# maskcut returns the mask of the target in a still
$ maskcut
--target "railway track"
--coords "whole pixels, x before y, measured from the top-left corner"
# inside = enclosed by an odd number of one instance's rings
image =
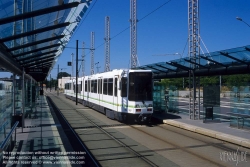
[[[70,143],[75,151],[81,151],[86,153],[85,159],[85,164],[80,165],[83,166],[93,166],[97,167],[101,166],[91,153],[89,151],[86,146],[81,140],[74,130],[65,118],[63,114],[61,112],[52,101],[51,98],[49,98],[47,99],[49,104],[55,113],[57,117],[58,118],[60,123],[64,130],[64,132],[68,138],[71,143]],[[64,145],[67,145],[67,143],[64,143]]]
[[[204,166],[235,166],[236,162],[232,161],[228,162],[222,161],[220,155],[224,152],[232,153],[237,150],[237,146],[224,143],[221,141],[182,130],[166,125],[157,125],[150,127],[142,125],[128,125],[120,123],[114,120],[107,119],[104,115],[97,112],[80,104],[76,106],[74,102],[69,100],[62,96],[54,96],[54,94],[48,94],[61,112],[63,116],[67,121],[70,126],[78,136],[79,140],[83,143],[100,166]],[[241,162],[236,164],[239,166],[249,166],[249,162]],[[245,150],[240,148],[239,150],[243,151]],[[248,161],[250,158],[247,154]]]
[[[151,161],[148,157],[155,156],[153,152],[149,153],[141,150],[145,150],[146,148],[128,138],[117,131],[109,128],[114,127],[128,126],[124,124],[116,124],[108,125],[103,122],[92,117],[86,113],[81,109],[76,108],[70,105],[67,105],[67,108],[61,107],[65,109],[59,109],[65,119],[66,119],[73,131],[77,134],[79,139],[81,139],[81,143],[87,147],[90,153],[94,157],[93,160],[97,161],[100,166],[151,166],[155,167],[159,166],[155,162]],[[63,101],[55,95],[53,101],[55,104]],[[89,109],[81,106],[85,110]],[[173,164],[169,164],[169,166],[173,166]],[[163,162],[164,160],[163,156],[162,158]],[[169,161],[164,161],[167,163]]]
[[[233,160],[229,160],[225,161],[221,160],[222,153],[236,154],[238,151],[238,156],[242,153],[246,153],[250,151],[249,149],[240,147],[233,144],[222,141],[215,139],[198,134],[187,132],[184,130],[174,127],[167,125],[160,125],[153,127],[155,128],[150,130],[140,126],[131,126],[131,128],[153,138],[155,142],[162,142],[169,146],[174,150],[179,150],[184,153],[189,154],[197,159],[203,160],[205,163],[201,166],[221,166],[219,167],[226,166],[234,166],[237,164],[237,166],[248,166],[250,162],[239,163],[242,160],[238,160],[238,163],[237,163],[237,159]],[[167,147],[153,151],[159,152],[166,151]],[[250,157],[247,153],[245,159],[250,159]],[[168,138],[164,135],[162,134],[168,134]],[[182,140],[184,142],[179,142]],[[184,141],[189,141],[185,143]],[[229,156],[226,158],[229,158],[230,154]]]

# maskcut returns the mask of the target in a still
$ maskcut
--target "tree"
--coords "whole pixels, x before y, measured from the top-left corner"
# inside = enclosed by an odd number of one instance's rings
[[[200,77],[200,86],[201,86],[204,87],[202,86],[215,85],[219,85],[219,77],[217,76],[211,76],[207,77]]]
[[[59,79],[63,77],[70,77],[71,75],[66,72],[59,72],[57,78]]]
[[[162,79],[161,81],[161,85],[164,85],[166,87],[170,87],[174,86],[175,87],[179,90],[182,90],[183,88],[183,78],[170,78],[168,79]],[[186,78],[184,78],[184,88],[187,84],[188,83]]]

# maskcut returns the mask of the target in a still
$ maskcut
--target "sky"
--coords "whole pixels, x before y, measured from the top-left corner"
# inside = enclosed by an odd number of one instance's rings
[[[67,62],[71,60],[71,54],[76,54],[76,40],[78,40],[79,48],[81,48],[84,41],[86,49],[90,47],[91,32],[95,32],[95,41],[94,62],[99,64],[94,66],[97,73],[97,65],[99,72],[103,72],[105,65],[105,47],[104,43],[105,31],[105,16],[110,16],[110,69],[122,69],[130,67],[130,21],[130,0],[93,0],[89,8],[85,14],[74,34],[51,71],[52,78],[56,78],[57,74],[57,68],[59,63],[60,71],[72,74],[72,67],[67,66]],[[188,37],[188,0],[137,0],[137,53],[139,65],[143,65],[174,60],[188,55],[188,47],[187,43]],[[200,0],[200,35],[202,40],[201,44],[202,50],[206,53],[205,45],[209,53],[217,51],[244,46],[249,45],[250,41],[250,27],[246,24],[236,19],[236,17],[241,17],[246,23],[250,24],[250,0]],[[90,75],[91,67],[91,55],[89,50],[85,49],[85,75]],[[83,50],[79,49],[79,58],[80,60]],[[75,56],[74,58],[74,76],[75,74]],[[82,68],[79,75],[82,76]],[[81,62],[78,62],[80,68]]]

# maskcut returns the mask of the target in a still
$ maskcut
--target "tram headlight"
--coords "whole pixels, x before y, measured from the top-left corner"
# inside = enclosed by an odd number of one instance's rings
[[[141,109],[136,109],[136,112],[141,112]]]

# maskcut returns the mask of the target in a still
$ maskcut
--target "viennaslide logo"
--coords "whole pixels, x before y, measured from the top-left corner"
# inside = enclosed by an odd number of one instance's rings
[[[226,162],[235,162],[237,167],[238,163],[243,162],[247,162],[247,151],[239,151],[239,146],[236,151],[226,151],[220,152],[220,160]]]

